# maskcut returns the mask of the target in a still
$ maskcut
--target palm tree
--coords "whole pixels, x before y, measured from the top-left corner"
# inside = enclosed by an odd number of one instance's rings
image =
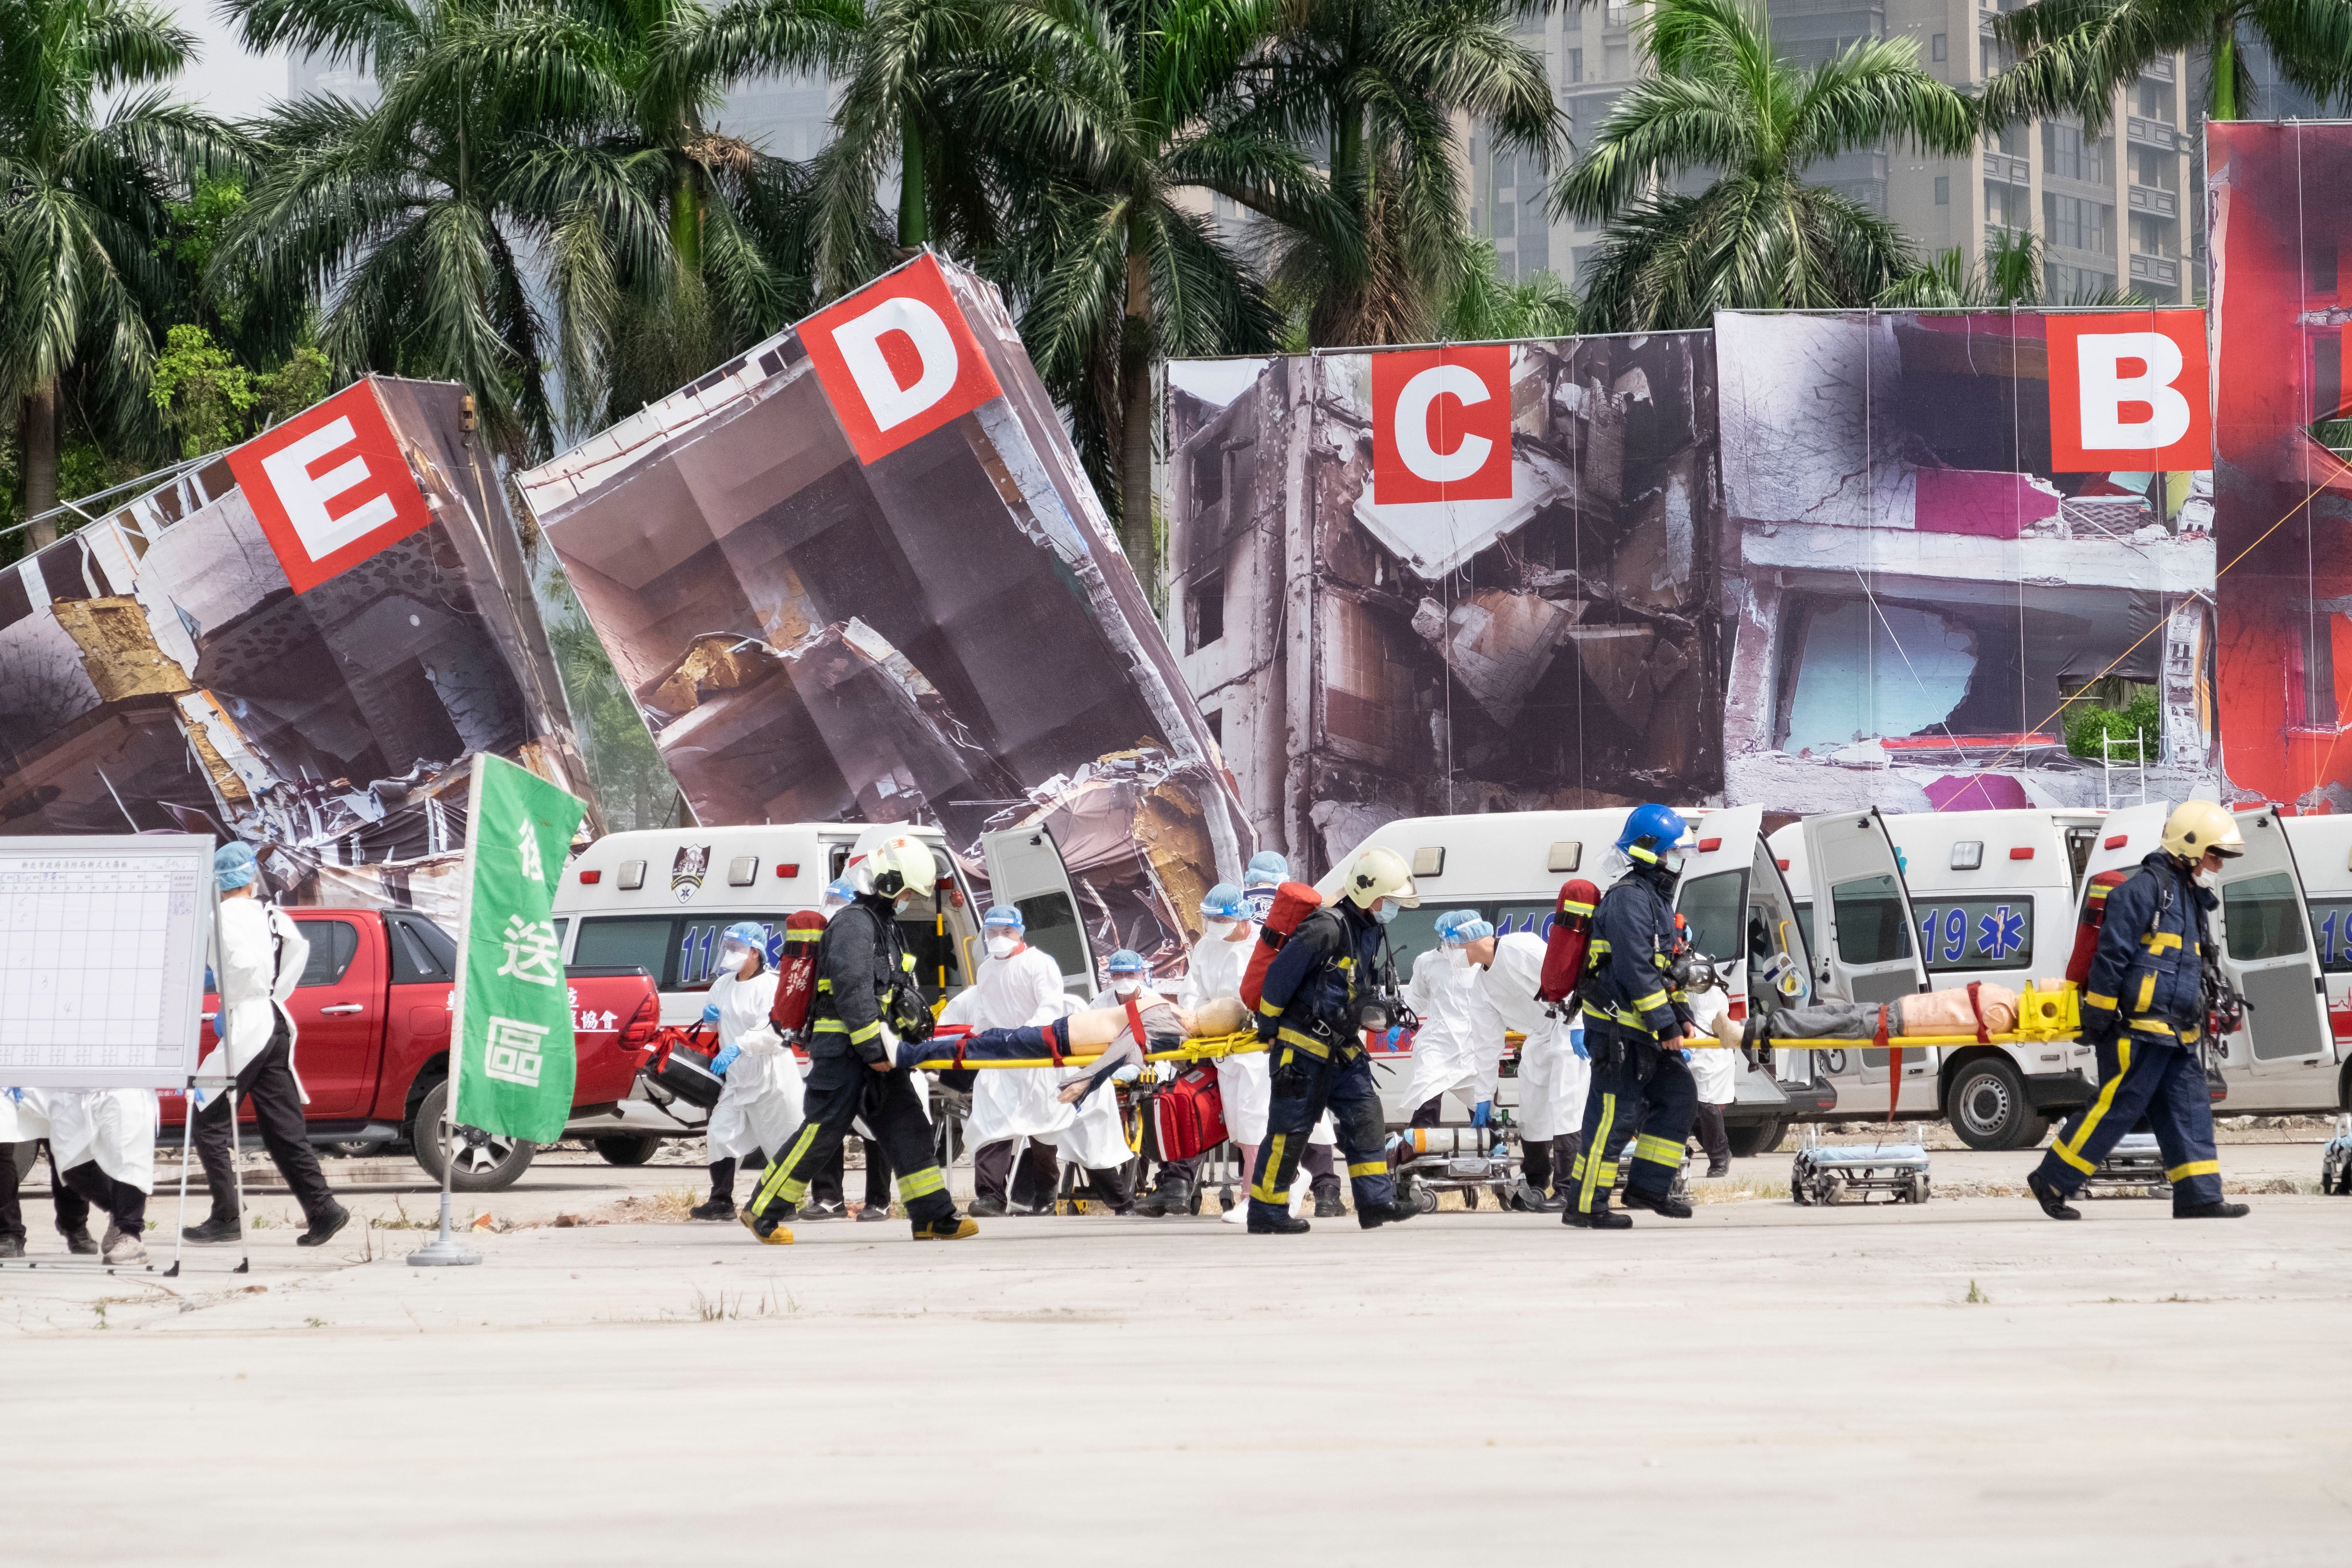
[[[24,449],[24,499],[27,515],[38,518],[57,506],[59,395],[70,385],[83,413],[142,445],[161,437],[148,389],[156,351],[147,320],[170,311],[174,281],[160,247],[170,227],[169,203],[211,168],[234,166],[241,153],[236,138],[215,120],[165,96],[161,87],[194,62],[194,39],[153,6],[132,0],[0,0],[0,392],[17,401]],[[44,518],[30,531],[36,549],[55,540],[55,521]]]
[[[1972,266],[1962,249],[1946,249],[1887,288],[1874,303],[1889,309],[2002,309],[2031,306],[2105,307],[2146,304],[2132,289],[2078,290],[2064,300],[2052,299],[2046,289],[2040,238],[2030,231],[2001,230],[1990,234],[1980,263]]]
[[[2074,111],[2093,133],[2107,125],[2115,97],[2156,59],[2201,47],[2209,56],[2207,113],[2212,120],[2233,121],[2253,107],[2256,87],[2237,43],[2243,28],[2263,38],[2285,80],[2324,103],[2352,102],[2352,6],[2344,0],[2313,0],[2298,5],[2268,0],[2036,0],[1998,17],[1996,35],[2022,56],[2016,65],[1990,78],[1981,96],[1985,121],[1996,125],[2039,114]]]
[[[1730,0],[1658,0],[1643,26],[1655,72],[1622,94],[1591,145],[1554,187],[1555,205],[1576,216],[1612,224],[1586,287],[1585,330],[1654,330],[1707,325],[1717,309],[1834,307],[1867,303],[1914,268],[1909,247],[1893,224],[1835,192],[1801,179],[1810,164],[1900,138],[1932,153],[1955,156],[1972,150],[1979,132],[1970,102],[1920,68],[1912,39],[1862,40],[1824,63],[1804,69],[1776,57],[1764,17]],[[1670,188],[1677,175],[1712,170],[1713,181],[1695,196]]]
[[[1301,143],[1329,148],[1330,184],[1353,214],[1353,231],[1370,242],[1337,256],[1297,230],[1280,234],[1270,271],[1281,294],[1304,300],[1309,339],[1316,343],[1376,344],[1425,341],[1434,335],[1450,298],[1472,282],[1479,263],[1462,215],[1452,116],[1465,111],[1485,123],[1498,150],[1550,157],[1564,142],[1564,129],[1541,56],[1517,40],[1509,26],[1521,0],[1297,0],[1275,44],[1258,110]]]
[[[1360,252],[1350,218],[1302,151],[1247,102],[1250,68],[1275,31],[1280,0],[1035,0],[1006,10],[986,51],[944,71],[940,101],[996,164],[1008,216],[1000,267],[1025,302],[1022,335],[1048,384],[1068,409],[1097,488],[1118,499],[1122,544],[1147,585],[1157,582],[1151,502],[1154,367],[1164,355],[1265,351],[1278,321],[1259,287],[1207,218],[1179,200],[1186,186],[1215,192],[1276,223],[1317,234],[1336,255]]]
[[[1440,336],[1453,342],[1483,342],[1570,336],[1580,330],[1580,309],[1575,295],[1550,271],[1539,271],[1508,283],[1499,277],[1496,248],[1491,239],[1474,236],[1467,246],[1472,260],[1471,271],[1448,301],[1438,323]]]

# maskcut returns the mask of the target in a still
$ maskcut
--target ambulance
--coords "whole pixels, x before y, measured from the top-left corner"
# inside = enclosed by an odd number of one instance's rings
[[[2331,1061],[2296,1059],[2299,1067],[2271,1073],[2282,1095],[2289,1095],[2306,1108],[2324,1111],[2352,1108],[2352,816],[2332,816],[2286,818],[2283,826],[2295,860],[2328,1010]],[[2322,1083],[2332,1089],[2332,1098],[2318,1092]]]
[[[739,921],[757,921],[767,930],[772,957],[778,952],[786,916],[820,908],[824,889],[876,842],[904,833],[930,846],[939,870],[935,894],[901,915],[899,928],[926,988],[936,998],[950,997],[969,984],[979,958],[981,909],[973,881],[936,827],[902,824],[824,823],[656,829],[608,834],[579,852],[563,873],[552,909],[566,962],[573,965],[641,965],[656,979],[665,1025],[691,1025],[699,1019],[722,932]],[[1099,989],[1095,957],[1075,890],[1049,830],[1038,827],[983,835],[981,841],[991,899],[1023,910],[1028,942],[1055,957],[1070,991],[1089,998]],[[647,1090],[643,1081],[621,1108],[622,1131],[698,1136],[705,1113]]]
[[[1629,810],[1607,808],[1580,811],[1511,813],[1406,818],[1386,824],[1348,852],[1318,886],[1328,899],[1336,895],[1346,867],[1364,849],[1387,847],[1403,857],[1413,877],[1421,905],[1401,912],[1386,929],[1400,984],[1410,981],[1414,958],[1435,945],[1434,921],[1448,910],[1474,909],[1498,930],[1546,936],[1562,883],[1580,876],[1604,890],[1623,869],[1612,849]],[[1726,979],[1733,1016],[1744,1019],[1751,1007],[1801,1004],[1810,996],[1809,967],[1793,900],[1763,841],[1760,807],[1680,809],[1693,826],[1682,844],[1685,866],[1676,900],[1695,947],[1717,961]],[[1735,1105],[1726,1114],[1735,1152],[1750,1155],[1776,1146],[1787,1123],[1828,1110],[1828,1092],[1806,1079],[1785,1081],[1742,1067]],[[1405,1103],[1412,1075],[1410,1038],[1377,1042],[1373,1055],[1388,1121],[1396,1127],[1408,1123],[1415,1107]],[[1516,1109],[1516,1082],[1507,1075],[1497,1088],[1498,1109]],[[1445,1102],[1448,1121],[1467,1119],[1451,1097]]]

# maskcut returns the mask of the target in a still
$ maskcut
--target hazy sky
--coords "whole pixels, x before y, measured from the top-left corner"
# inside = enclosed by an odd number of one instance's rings
[[[228,25],[215,16],[213,0],[168,0],[181,25],[198,35],[202,47],[198,68],[182,79],[180,93],[198,101],[215,113],[235,119],[253,115],[286,94],[287,61],[282,54],[257,56],[245,51],[234,37]]]

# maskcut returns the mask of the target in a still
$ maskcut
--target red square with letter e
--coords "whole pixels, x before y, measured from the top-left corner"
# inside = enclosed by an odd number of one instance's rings
[[[363,380],[226,453],[228,465],[297,595],[338,574],[425,526],[431,516],[372,384]]]
[[[1503,344],[1376,353],[1371,355],[1374,437],[1373,501],[1381,505],[1511,499],[1513,483],[1508,347]]]
[[[2046,318],[2053,472],[2073,474],[2104,472],[2198,471],[2211,468],[2210,398],[2205,321],[2200,310],[2172,310]]]
[[[803,321],[798,331],[824,389],[861,462],[869,465],[1002,393],[935,258],[926,255]]]

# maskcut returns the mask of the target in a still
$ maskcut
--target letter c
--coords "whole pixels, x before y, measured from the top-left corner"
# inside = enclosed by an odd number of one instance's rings
[[[1484,381],[1467,366],[1444,363],[1420,372],[1408,382],[1398,396],[1393,423],[1397,454],[1410,472],[1425,482],[1441,484],[1466,480],[1481,471],[1495,446],[1489,438],[1466,432],[1450,453],[1438,453],[1429,440],[1429,409],[1439,396],[1450,395],[1465,407],[1485,402],[1492,395]]]

